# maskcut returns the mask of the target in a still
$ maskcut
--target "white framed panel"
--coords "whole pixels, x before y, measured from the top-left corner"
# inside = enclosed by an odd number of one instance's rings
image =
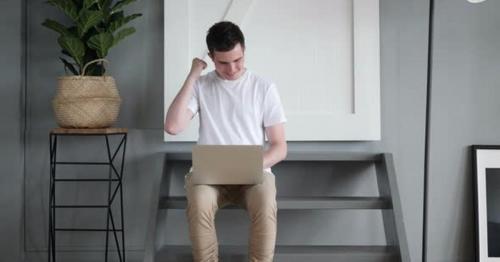
[[[260,75],[273,80],[277,85],[288,121],[286,125],[286,135],[288,141],[375,140],[379,140],[381,135],[380,125],[379,0],[246,0],[242,1],[220,0],[205,1],[201,0],[180,1],[176,0],[165,0],[165,59],[164,76],[165,112],[180,88],[188,72],[193,57],[206,57],[205,37],[207,29],[214,23],[221,20],[229,20],[239,24],[246,37],[246,67]],[[165,135],[165,141],[196,141],[199,123],[196,116],[187,130],[176,136]],[[213,64],[208,60],[209,66],[205,72],[213,70]]]
[[[475,160],[476,198],[476,209],[477,220],[476,220],[478,231],[476,231],[478,252],[477,256],[480,262],[500,262],[499,245],[495,240],[499,240],[495,236],[498,232],[498,226],[500,222],[499,212],[497,207],[498,191],[496,186],[500,180],[500,146],[483,147],[479,146],[473,152]],[[491,185],[492,182],[498,182]],[[493,237],[489,236],[491,233]]]

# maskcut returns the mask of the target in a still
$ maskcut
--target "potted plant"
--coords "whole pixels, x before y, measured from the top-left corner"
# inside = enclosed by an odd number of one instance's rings
[[[67,25],[48,18],[41,24],[59,33],[57,41],[61,48],[63,56],[59,58],[64,66],[66,74],[72,74],[72,76],[59,77],[56,95],[53,101],[53,107],[57,123],[62,127],[85,128],[99,128],[108,127],[114,124],[117,118],[121,101],[116,86],[114,78],[106,75],[104,64],[108,51],[123,39],[136,31],[134,27],[124,26],[141,15],[137,13],[126,16],[122,8],[136,0],[48,0],[47,3],[57,8],[67,16],[69,22]]]

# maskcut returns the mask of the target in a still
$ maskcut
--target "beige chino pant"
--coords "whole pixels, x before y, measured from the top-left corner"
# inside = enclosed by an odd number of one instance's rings
[[[270,262],[273,260],[277,229],[277,212],[275,178],[272,173],[264,171],[264,179],[262,184],[250,185],[196,185],[191,183],[191,173],[186,175],[185,186],[187,195],[188,205],[186,212],[188,220],[189,230],[193,256],[195,262],[218,262],[218,246],[215,225],[214,221],[217,210],[228,204],[233,204],[240,205],[246,209],[250,218],[249,257],[249,262]]]

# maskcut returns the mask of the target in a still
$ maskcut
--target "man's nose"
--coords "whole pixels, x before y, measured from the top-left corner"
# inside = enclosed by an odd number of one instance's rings
[[[237,71],[237,67],[236,64],[232,63],[230,65],[230,73],[235,73]]]

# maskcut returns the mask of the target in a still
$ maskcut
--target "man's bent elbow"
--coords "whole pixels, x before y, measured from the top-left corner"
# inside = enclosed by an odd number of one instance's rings
[[[176,135],[181,131],[178,128],[171,124],[165,123],[164,127],[164,131],[168,133],[170,135]]]

